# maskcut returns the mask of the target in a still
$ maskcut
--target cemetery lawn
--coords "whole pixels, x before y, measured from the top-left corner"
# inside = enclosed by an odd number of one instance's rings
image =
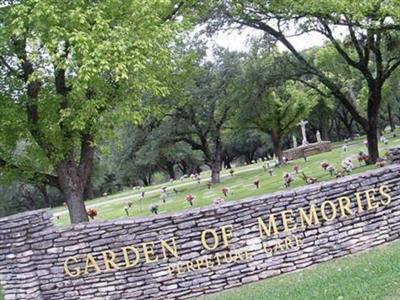
[[[380,299],[391,300],[400,299],[400,242],[398,241],[391,244],[379,247],[357,255],[353,255],[327,262],[302,271],[276,277],[255,283],[246,285],[214,295],[202,298],[202,300],[296,300],[375,300]]]
[[[263,169],[263,162],[234,168],[233,176],[229,175],[229,170],[222,170],[221,175],[221,183],[208,189],[207,184],[211,175],[208,171],[202,172],[200,185],[190,178],[151,186],[137,190],[127,190],[117,194],[86,201],[87,208],[96,208],[98,215],[95,220],[107,220],[127,217],[124,209],[131,200],[133,204],[129,212],[129,217],[150,216],[149,205],[154,204],[159,205],[159,214],[171,213],[191,209],[190,205],[185,199],[186,195],[191,194],[195,196],[192,207],[199,207],[212,206],[214,198],[223,197],[221,190],[224,186],[230,189],[225,201],[239,200],[281,190],[285,190],[305,185],[300,175],[303,171],[306,175],[316,177],[319,182],[334,179],[319,165],[325,160],[334,165],[337,169],[341,169],[341,162],[347,158],[352,158],[354,166],[353,174],[364,172],[376,168],[376,166],[367,166],[357,161],[357,155],[359,151],[368,152],[362,138],[348,145],[347,153],[343,151],[342,144],[335,143],[333,151],[309,157],[307,163],[302,159],[293,161],[286,165],[274,169],[272,176]],[[69,225],[69,216],[66,208],[60,207],[52,209],[57,225]],[[282,176],[286,172],[294,173],[293,166],[297,165],[301,168],[289,188],[284,188]],[[379,144],[382,157],[388,148],[400,145],[400,137],[390,138],[389,145]],[[160,198],[161,190],[163,186],[167,187],[168,198],[164,204]],[[258,190],[253,182],[260,178],[260,186]],[[145,197],[141,200],[140,193],[145,191]],[[178,189],[178,194],[173,193],[173,188]]]

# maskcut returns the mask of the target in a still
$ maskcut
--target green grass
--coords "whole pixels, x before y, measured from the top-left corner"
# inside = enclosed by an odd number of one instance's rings
[[[92,200],[86,202],[87,207],[93,207],[97,209],[98,213],[96,220],[106,220],[126,217],[124,209],[129,201],[134,202],[129,217],[150,216],[148,207],[152,204],[159,204],[159,213],[170,213],[190,209],[190,204],[184,199],[187,194],[195,195],[194,207],[211,206],[215,198],[223,196],[221,189],[227,186],[230,190],[229,194],[225,201],[239,200],[248,197],[260,195],[284,189],[282,176],[286,172],[293,172],[293,164],[300,165],[300,173],[304,171],[308,175],[318,178],[318,181],[326,181],[333,178],[321,168],[320,163],[325,160],[333,164],[339,169],[343,159],[352,157],[355,168],[353,173],[360,173],[375,168],[375,166],[361,166],[356,159],[358,151],[367,151],[360,138],[357,143],[349,145],[347,153],[337,145],[332,152],[324,153],[310,157],[306,163],[301,159],[282,167],[276,168],[272,177],[262,169],[263,163],[259,163],[235,168],[234,176],[230,176],[228,170],[222,170],[221,183],[208,190],[207,185],[210,175],[208,171],[201,174],[202,180],[200,184],[190,179],[151,186],[138,191],[128,190],[121,193]],[[55,224],[62,225],[69,225],[69,217],[67,211],[64,207],[53,208],[54,215],[59,217]],[[400,145],[400,138],[392,138],[387,146],[381,145],[382,154],[389,147]],[[161,203],[160,192],[162,186],[167,186],[168,196],[166,203]],[[304,181],[297,175],[290,188],[304,185]],[[253,183],[256,178],[260,179],[261,185],[257,190]],[[140,192],[145,190],[145,198],[140,200]],[[172,191],[174,187],[180,192],[176,194]]]
[[[330,262],[324,263],[302,271],[279,276],[255,283],[246,285],[224,292],[202,298],[204,300],[315,300],[391,300],[400,299],[400,242],[398,241],[389,245],[371,250],[358,255],[349,256]]]
[[[4,295],[2,290],[0,288],[0,300],[4,300]]]

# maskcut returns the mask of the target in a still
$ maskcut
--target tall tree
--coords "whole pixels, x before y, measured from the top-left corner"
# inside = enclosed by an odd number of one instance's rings
[[[250,125],[261,131],[270,135],[274,152],[280,163],[283,159],[283,154],[282,143],[283,139],[288,132],[297,126],[298,122],[309,114],[314,105],[316,104],[315,95],[307,94],[301,84],[286,80],[285,75],[281,78],[276,77],[278,73],[274,69],[277,61],[280,61],[281,57],[271,48],[265,48],[265,45],[261,45],[256,42],[252,46],[251,50],[244,64],[243,80],[244,84],[237,87],[241,90],[241,95],[238,99],[240,108],[238,117],[241,123],[248,127]]]
[[[283,44],[307,70],[309,74],[316,77],[330,92],[351,114],[355,121],[359,123],[367,134],[370,163],[375,163],[379,156],[377,134],[378,118],[382,100],[382,87],[387,80],[400,65],[400,58],[397,51],[392,51],[398,46],[398,29],[400,29],[398,4],[396,0],[383,1],[379,0],[358,1],[336,0],[312,0],[308,1],[286,0],[252,1],[231,0],[227,1],[217,1],[215,10],[222,19],[229,22],[251,27],[263,31]],[[367,112],[366,117],[355,107],[351,99],[343,92],[344,87],[328,74],[319,68],[305,55],[295,47],[290,38],[293,34],[297,36],[312,32],[320,33],[332,46],[344,62],[361,75],[368,89]],[[339,35],[344,32],[348,33],[346,43]],[[214,18],[215,22],[220,22],[221,18]]]
[[[192,67],[188,68],[183,74],[190,72],[190,76],[180,76],[181,80],[176,86],[177,93],[175,98],[171,101],[172,114],[172,119],[176,126],[176,141],[183,141],[190,145],[192,149],[202,151],[204,162],[211,170],[211,181],[214,183],[220,183],[220,173],[222,165],[223,151],[224,147],[223,142],[223,134],[224,128],[230,119],[234,112],[234,107],[231,100],[235,97],[235,91],[234,87],[237,83],[239,72],[239,54],[222,50],[216,53],[216,59],[213,63],[204,61],[205,52],[201,49],[196,49],[196,53],[201,53],[192,63]]]
[[[145,93],[166,94],[166,89],[159,76],[166,73],[169,56],[169,43],[177,27],[173,20],[182,5],[182,1],[127,1],[123,0],[107,1],[48,1],[26,0],[0,8],[0,79],[2,87],[0,94],[0,165],[2,174],[10,172],[27,181],[55,186],[62,191],[70,213],[71,222],[76,223],[88,220],[83,198],[84,189],[92,171],[94,155],[97,141],[107,135],[105,131],[121,121],[136,119],[141,95]],[[15,146],[22,141],[26,144],[24,155],[15,156]]]

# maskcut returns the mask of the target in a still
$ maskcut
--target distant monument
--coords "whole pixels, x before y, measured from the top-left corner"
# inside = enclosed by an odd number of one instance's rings
[[[310,156],[322,153],[331,151],[331,141],[322,141],[321,134],[319,130],[317,130],[316,135],[317,143],[309,143],[307,139],[306,126],[309,122],[305,120],[303,120],[298,124],[301,128],[302,136],[302,145],[298,147],[296,137],[292,135],[293,143],[293,148],[283,151],[283,156],[289,160],[293,160],[301,158],[305,159]]]
[[[302,146],[308,145],[309,143],[307,139],[306,130],[306,126],[308,123],[308,121],[305,121],[303,120],[297,125],[301,126],[302,135],[303,139],[302,142]]]
[[[322,142],[321,135],[319,130],[317,130],[316,137],[318,143],[321,143]]]

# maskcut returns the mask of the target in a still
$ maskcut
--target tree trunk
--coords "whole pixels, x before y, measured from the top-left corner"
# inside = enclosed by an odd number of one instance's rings
[[[345,126],[348,133],[348,138],[353,139],[354,134],[353,130],[353,126],[352,122],[348,123],[347,122],[343,122],[343,123]]]
[[[367,128],[365,128],[367,135],[369,163],[374,165],[379,157],[378,138],[378,123],[379,111],[381,100],[381,86],[376,83],[369,86],[369,93],[370,91],[368,102],[368,124]]]
[[[165,165],[165,169],[170,179],[176,180],[175,179],[175,170],[174,165],[176,164],[169,162],[168,161]]]
[[[87,182],[84,189],[84,200],[88,200],[96,198],[95,197],[93,189],[93,184],[92,186],[91,178],[88,178]]]
[[[213,184],[217,184],[220,183],[220,170],[221,172],[220,162],[216,163],[217,162],[214,162],[211,167],[211,181]]]
[[[281,140],[282,138],[279,133],[275,130],[272,130],[271,134],[271,138],[273,145],[273,150],[275,155],[280,163],[284,162],[283,161],[283,157],[282,144]]]
[[[214,184],[220,183],[220,174],[222,166],[222,150],[220,146],[219,148],[219,143],[217,143],[217,146],[214,153],[213,158],[210,164],[209,165],[211,169],[211,182]]]
[[[47,190],[47,186],[44,184],[40,184],[38,185],[37,186],[37,187],[41,193],[42,193],[43,197],[46,207],[51,208],[51,200],[48,194]]]
[[[392,133],[395,131],[395,125],[393,116],[392,111],[391,105],[389,103],[387,104],[388,116],[390,127],[390,129]]]
[[[57,169],[57,172],[60,188],[63,193],[64,199],[69,211],[70,219],[71,223],[74,224],[82,222],[87,222],[89,221],[85,205],[83,199],[83,193],[86,182],[82,182],[82,180],[79,175],[78,169],[76,165],[73,153],[71,152],[65,160],[60,163]]]
[[[378,140],[378,131],[377,133],[378,127],[377,122],[370,121],[370,123],[369,127],[367,131],[368,151],[369,161],[370,164],[375,164],[377,161],[379,157]]]

